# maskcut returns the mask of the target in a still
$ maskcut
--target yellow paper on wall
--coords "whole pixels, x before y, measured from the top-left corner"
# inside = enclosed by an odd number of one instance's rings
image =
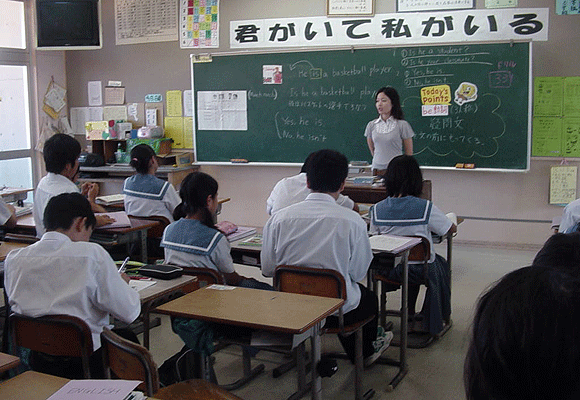
[[[173,143],[172,148],[183,148],[184,146],[183,117],[169,117],[165,117],[164,122],[165,137],[173,139]]]
[[[184,118],[183,119],[183,147],[188,149],[192,149],[194,148],[193,139],[193,118],[191,117],[186,117]]]
[[[167,116],[174,117],[182,117],[182,92],[179,90],[172,90],[166,92],[166,102]]]
[[[577,166],[551,166],[550,187],[550,204],[567,204],[576,199]]]

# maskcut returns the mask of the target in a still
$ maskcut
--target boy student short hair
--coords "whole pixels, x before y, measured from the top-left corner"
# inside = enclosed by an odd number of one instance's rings
[[[78,141],[69,135],[59,133],[52,136],[45,143],[43,149],[43,156],[47,172],[59,174],[64,170],[67,164],[73,165],[74,167],[76,161],[79,157],[81,152],[81,147]]]
[[[307,168],[307,179],[310,189],[315,192],[332,193],[338,191],[348,175],[348,160],[342,153],[328,149],[324,149],[316,152],[311,155]]]
[[[59,229],[67,230],[72,226],[74,219],[78,217],[83,218],[87,218],[85,225],[88,228],[94,228],[96,224],[96,219],[89,202],[86,198],[79,193],[64,193],[51,198],[45,208],[43,218],[44,225],[47,231],[53,231]]]
[[[550,267],[567,269],[571,273],[580,274],[580,232],[567,233],[569,234],[558,233],[551,236],[545,243],[540,251],[536,255],[532,264],[533,265],[549,266]]]
[[[316,153],[314,152],[312,153],[310,153],[305,160],[301,168],[300,174],[301,173],[306,173],[311,160],[313,155]]]
[[[385,94],[391,101],[392,108],[391,110],[391,114],[395,119],[400,120],[404,120],[404,115],[401,104],[399,95],[397,91],[392,87],[383,87],[378,89],[375,96],[375,100],[379,93]]]
[[[131,159],[130,164],[138,173],[143,174],[147,174],[149,170],[149,163],[152,158],[156,156],[155,152],[149,145],[145,144],[139,144],[132,149],[130,155]]]
[[[520,268],[506,275],[479,299],[473,324],[472,335],[465,363],[464,378],[467,400],[496,399],[549,399],[568,400],[580,398],[580,323],[580,278],[562,269],[540,266]]]
[[[399,155],[391,160],[388,165],[387,170],[384,176],[386,192],[388,197],[409,196],[420,197],[422,190],[423,180],[421,171],[419,165],[413,156],[405,155]]]

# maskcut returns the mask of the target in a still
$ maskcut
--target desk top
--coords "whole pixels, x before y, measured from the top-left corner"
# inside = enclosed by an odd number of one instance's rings
[[[285,333],[298,334],[305,332],[318,322],[335,312],[344,303],[342,299],[331,298],[303,295],[299,294],[233,287],[226,287],[219,285],[212,285],[186,295],[156,308],[155,312],[188,318],[194,318],[218,323],[236,325]]]
[[[151,228],[158,225],[160,223],[157,221],[142,219],[140,219],[129,217],[131,223],[131,227],[111,228],[96,228],[94,232],[103,233],[109,233],[113,234],[118,233],[126,233],[138,230],[147,229]],[[35,231],[35,226],[34,219],[32,214],[28,214],[17,218],[16,230],[20,229],[24,231],[31,232]]]
[[[163,280],[157,279],[155,284],[144,289],[138,292],[142,303],[154,300],[180,288],[188,285],[193,282],[197,280],[197,277],[185,275],[178,278],[169,280]]]
[[[20,361],[19,357],[18,357],[0,352],[0,374],[6,371],[19,365]]]
[[[69,379],[49,375],[32,371],[27,371],[19,375],[4,382],[0,383],[0,398],[5,399],[12,399],[45,400],[67,383]]]
[[[0,262],[4,261],[11,250],[28,246],[30,244],[26,243],[12,242],[7,242],[1,241],[0,244]]]

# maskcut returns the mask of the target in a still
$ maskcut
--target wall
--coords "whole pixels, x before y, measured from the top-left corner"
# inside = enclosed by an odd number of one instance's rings
[[[114,0],[103,0],[104,49],[91,51],[67,51],[66,70],[69,94],[69,106],[87,106],[87,82],[91,80],[122,80],[127,89],[127,102],[141,101],[146,93],[163,93],[169,89],[190,89],[189,56],[193,51],[180,49],[177,42],[116,46],[114,31]],[[428,170],[424,172],[426,178],[433,181],[433,200],[444,211],[455,211],[458,215],[533,220],[550,220],[561,213],[561,207],[548,205],[549,168],[560,160],[533,160],[529,173],[495,173],[471,171],[452,171]],[[203,170],[213,175],[220,182],[220,197],[231,197],[232,201],[225,206],[221,218],[244,224],[263,225],[266,221],[265,202],[272,187],[280,178],[298,172],[296,167],[203,166]],[[580,15],[568,16],[554,15],[554,0],[519,0],[519,7],[548,7],[552,10],[550,16],[549,41],[533,44],[533,76],[577,76],[580,63],[580,45],[577,39],[577,30],[580,25]],[[220,6],[220,52],[230,51],[228,29],[230,20],[316,15],[325,15],[325,0],[299,0],[288,2],[267,2],[247,0],[222,0]],[[493,222],[467,219],[461,226],[457,240],[537,245],[543,243],[550,233],[549,223]],[[395,0],[376,0],[376,13],[390,13],[396,11]],[[483,1],[477,1],[477,8],[483,8]],[[580,161],[572,160],[570,165],[579,165]]]

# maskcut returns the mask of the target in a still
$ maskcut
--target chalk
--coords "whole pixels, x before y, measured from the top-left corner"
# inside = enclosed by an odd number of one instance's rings
[[[246,159],[230,159],[230,162],[233,163],[247,163],[250,162]]]

